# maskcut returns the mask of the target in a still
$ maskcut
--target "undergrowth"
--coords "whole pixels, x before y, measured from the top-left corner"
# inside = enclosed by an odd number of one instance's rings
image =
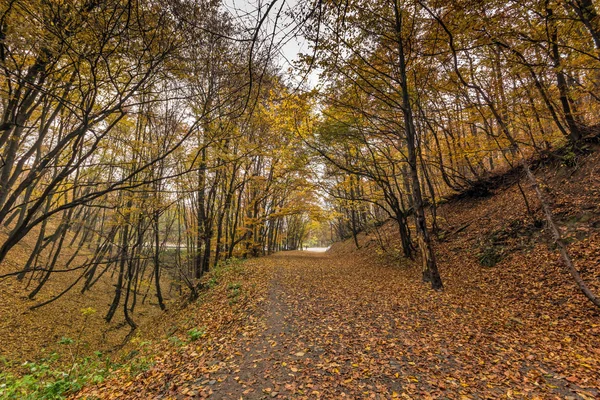
[[[25,372],[21,375],[5,372],[0,372],[0,399],[63,399],[66,395],[79,391],[85,384],[102,382],[105,378],[117,365],[113,364],[108,357],[98,351],[92,356],[83,358],[69,367],[65,368],[62,362],[62,356],[55,352],[35,362],[26,362],[20,365]],[[3,370],[13,366],[6,360],[0,360]],[[63,342],[68,341],[63,338]]]

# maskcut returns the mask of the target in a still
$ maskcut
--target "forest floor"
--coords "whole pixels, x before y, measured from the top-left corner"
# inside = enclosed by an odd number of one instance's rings
[[[26,278],[21,281],[16,280],[14,276],[1,277],[22,269],[34,246],[37,232],[20,242],[0,266],[0,373],[6,371],[20,373],[25,369],[21,366],[26,362],[34,362],[60,354],[60,359],[54,362],[55,366],[71,366],[75,361],[72,355],[89,356],[99,351],[107,354],[116,353],[127,339],[130,329],[121,313],[118,313],[111,323],[106,323],[104,317],[114,295],[114,279],[106,273],[92,289],[83,294],[79,290],[81,285],[61,296],[58,300],[39,308],[32,308],[59,295],[74,282],[80,281],[79,270],[52,275],[44,287],[34,299],[29,299],[28,295],[38,283],[37,279]],[[151,321],[163,314],[154,296],[148,294],[148,289],[144,288],[132,317],[139,323]],[[164,295],[169,306],[175,303],[177,292],[173,296],[166,289]],[[64,265],[72,254],[70,248],[59,259],[59,265]],[[82,264],[91,251],[86,251],[81,258]],[[69,343],[77,338],[81,339],[76,343]]]
[[[148,300],[139,310],[140,327],[121,351],[117,369],[108,380],[83,389],[74,397],[103,399],[196,398],[232,399],[291,398],[469,398],[586,399],[600,398],[600,312],[581,293],[563,265],[549,235],[530,184],[513,173],[486,197],[459,196],[437,207],[436,254],[445,289],[435,293],[421,282],[419,262],[401,258],[396,225],[392,221],[358,235],[359,250],[352,240],[335,244],[327,253],[283,252],[269,257],[229,262],[207,275],[201,298],[188,306],[172,300],[164,314]],[[101,310],[112,292],[109,282],[85,295],[74,292],[44,308],[28,310],[35,302],[24,297],[26,283],[3,279],[0,289],[0,356],[10,360],[9,367],[57,350],[82,356],[121,343],[128,331],[119,320],[105,326]],[[552,162],[535,170],[568,246],[575,265],[594,293],[600,293],[600,153],[597,149],[570,166]],[[66,273],[48,285],[38,302],[58,292],[70,278]],[[12,270],[23,263],[27,244],[1,267]],[[89,317],[79,310],[95,306],[100,311]],[[82,340],[70,345],[61,344],[63,336]],[[78,362],[73,354],[65,358],[68,365]]]
[[[533,305],[525,298],[504,298],[482,286],[458,285],[458,276],[447,277],[447,289],[442,292],[431,291],[421,284],[415,268],[388,266],[361,257],[296,251],[283,253],[244,264],[246,278],[242,306],[228,304],[223,293],[204,304],[204,313],[193,317],[210,322],[212,316],[230,314],[238,317],[217,323],[221,332],[163,353],[152,368],[134,378],[123,375],[78,394],[82,398],[209,398],[213,399],[314,398],[524,398],[591,399],[600,397],[600,358],[598,316],[592,308],[574,309],[564,304],[570,315],[567,322],[561,312],[552,312],[543,300],[537,317],[523,315]],[[520,285],[528,293],[529,285]]]
[[[141,328],[128,350],[139,368],[122,370],[103,383],[86,388],[75,396],[82,398],[182,399],[191,398],[234,399],[372,398],[453,399],[600,399],[600,312],[581,294],[559,257],[546,228],[530,184],[513,176],[486,198],[460,197],[439,206],[436,251],[445,289],[437,293],[421,282],[418,263],[401,258],[394,222],[359,234],[359,250],[352,240],[336,244],[327,253],[287,252],[234,264],[215,275],[200,300],[185,308],[168,312],[161,319]],[[536,171],[569,247],[574,263],[594,292],[600,291],[600,151],[579,160],[575,168],[553,163]]]

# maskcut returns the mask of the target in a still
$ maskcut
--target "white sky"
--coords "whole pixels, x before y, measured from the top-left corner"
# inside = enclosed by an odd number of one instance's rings
[[[296,25],[293,20],[289,15],[293,8],[298,4],[298,0],[276,0],[275,4],[269,12],[269,16],[263,25],[262,30],[263,34],[274,35],[274,44],[276,47],[277,61],[283,71],[288,73],[290,81],[298,83],[299,78],[298,73],[294,74],[294,67],[293,63],[298,60],[298,53],[310,53],[311,51],[307,42],[301,37],[295,34],[295,29]],[[272,0],[224,0],[224,6],[231,14],[243,24],[249,27],[255,27]],[[309,75],[307,83],[309,87],[315,87],[318,79],[318,73],[314,71]],[[279,20],[275,20],[279,12]]]

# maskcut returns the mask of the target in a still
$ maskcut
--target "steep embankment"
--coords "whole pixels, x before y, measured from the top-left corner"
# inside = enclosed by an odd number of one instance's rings
[[[541,211],[539,202],[528,180],[517,173],[513,172],[493,179],[493,188],[487,197],[456,196],[452,199],[439,205],[437,223],[439,227],[436,243],[440,269],[448,276],[462,272],[469,281],[488,280],[497,288],[514,283],[514,274],[520,275],[518,281],[534,282],[541,287],[557,288],[553,296],[562,296],[561,305],[566,296],[573,297],[573,301],[585,302],[561,261]],[[569,253],[584,279],[596,293],[600,292],[600,213],[600,154],[597,150],[579,158],[574,166],[567,166],[560,159],[549,162],[536,170],[537,179],[546,200],[551,207],[564,239],[569,245]],[[389,222],[383,226],[359,235],[360,249],[356,249],[352,241],[335,244],[330,251],[342,254],[377,254],[389,262],[394,262],[400,253],[400,244],[397,238],[395,223]]]

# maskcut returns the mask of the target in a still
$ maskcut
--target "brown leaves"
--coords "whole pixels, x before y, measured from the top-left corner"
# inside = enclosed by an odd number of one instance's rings
[[[299,398],[397,398],[401,399],[548,398],[593,398],[598,395],[600,360],[597,353],[598,323],[588,323],[594,317],[571,298],[557,306],[555,300],[567,297],[554,282],[561,275],[539,273],[548,255],[540,246],[529,254],[513,256],[503,268],[484,273],[473,258],[443,248],[439,249],[448,283],[446,291],[441,293],[431,291],[421,284],[418,269],[380,265],[370,257],[289,252],[247,263],[242,286],[249,291],[245,308],[232,308],[226,301],[226,291],[213,293],[200,305],[187,310],[176,318],[193,318],[196,325],[207,324],[207,336],[193,346],[169,352],[147,373],[136,378],[132,386],[127,389],[120,380],[109,383],[96,393],[119,393],[122,398],[143,398],[161,396],[176,398]]]

